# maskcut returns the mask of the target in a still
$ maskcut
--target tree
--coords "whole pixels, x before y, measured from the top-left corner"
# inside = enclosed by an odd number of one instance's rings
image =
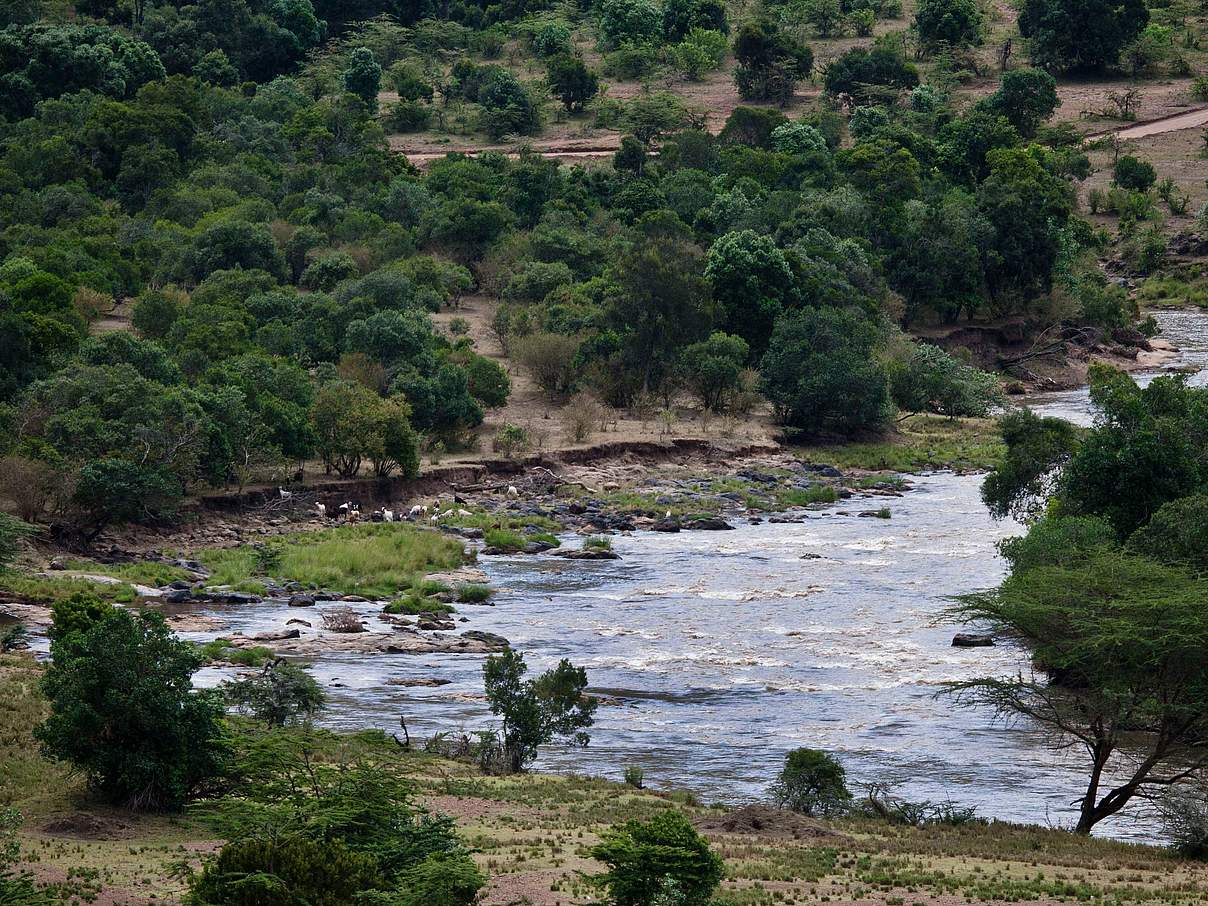
[[[401,397],[383,399],[361,384],[350,381],[334,381],[323,386],[316,395],[311,415],[320,454],[326,467],[347,478],[356,475],[365,459],[373,462],[375,474],[387,476],[398,469],[404,477],[413,478],[418,472],[418,445],[409,421],[410,406]]]
[[[478,93],[478,100],[483,108],[483,125],[492,138],[498,139],[510,133],[526,135],[537,131],[540,124],[539,111],[528,91],[515,75],[508,70],[497,68],[491,71],[483,81]]]
[[[547,77],[552,93],[561,100],[568,112],[581,112],[586,104],[598,91],[598,79],[594,72],[590,71],[581,59],[568,53],[551,58],[547,64]]]
[[[190,679],[203,662],[193,644],[176,639],[159,613],[108,609],[99,616],[68,622],[57,617],[51,631],[53,658],[42,683],[52,714],[33,731],[46,756],[67,761],[84,774],[90,787],[110,802],[137,809],[178,810],[218,774],[224,755],[221,694],[213,690],[194,690]]]
[[[847,788],[845,768],[827,752],[805,748],[791,750],[786,756],[784,766],[771,788],[771,795],[777,805],[806,815],[827,817],[842,814],[848,807],[853,795]]]
[[[824,84],[827,92],[832,95],[846,94],[858,100],[866,100],[874,97],[878,89],[903,90],[913,88],[919,84],[918,72],[915,67],[907,63],[891,47],[875,46],[871,48],[852,48],[826,66]]]
[[[651,0],[604,0],[600,7],[600,23],[601,35],[608,46],[617,47],[625,43],[642,44],[654,41],[662,35],[663,27],[663,19],[658,6]]]
[[[660,390],[674,366],[677,354],[685,345],[707,336],[713,320],[707,285],[702,275],[700,250],[676,237],[661,236],[637,242],[622,254],[612,269],[612,276],[616,289],[606,301],[608,323],[622,339],[620,366],[636,387],[649,391]]]
[[[725,234],[713,243],[708,252],[704,274],[712,288],[714,298],[721,307],[722,325],[726,331],[743,338],[757,356],[766,350],[773,326],[783,309],[793,281],[792,271],[784,254],[770,237],[761,235],[752,230],[743,230]]]
[[[763,393],[771,400],[782,423],[810,435],[838,434],[847,436],[883,427],[891,413],[888,384],[883,367],[872,356],[881,339],[875,325],[851,309],[820,308],[787,313],[778,319],[760,369]]]
[[[977,45],[981,43],[982,14],[975,0],[921,0],[916,10],[914,24],[923,45],[930,50],[942,45],[957,47],[967,45]]]
[[[228,703],[270,727],[280,727],[303,721],[309,721],[324,705],[326,697],[318,682],[303,668],[278,658],[267,664],[259,674],[229,681],[222,686]]]
[[[797,82],[808,76],[813,66],[813,53],[809,47],[799,42],[783,31],[773,22],[762,19],[742,24],[735,36],[733,50],[736,62],[735,81],[741,97],[745,100],[759,100],[772,101],[783,106],[792,96]]]
[[[749,346],[743,338],[716,331],[706,340],[686,347],[681,354],[682,363],[681,369],[688,386],[698,397],[704,407],[715,411],[722,408],[726,394],[738,386],[742,370],[749,356]]]
[[[1024,68],[1005,73],[996,92],[978,103],[978,108],[1005,117],[1022,137],[1029,138],[1034,136],[1042,123],[1051,117],[1059,104],[1056,92],[1056,82],[1052,75],[1042,70]]]
[[[1025,0],[1018,22],[1021,33],[1029,40],[1029,53],[1034,64],[1049,71],[1095,71],[1116,63],[1123,47],[1138,36],[1149,22],[1149,12],[1144,0]]]
[[[1003,393],[995,376],[958,360],[939,347],[919,342],[904,361],[894,361],[889,368],[891,393],[895,404],[901,409],[910,413],[929,411],[952,417],[984,417],[1004,403]]]
[[[601,843],[592,848],[591,855],[608,866],[609,871],[592,879],[608,891],[609,901],[617,906],[643,906],[659,901],[660,894],[675,898],[671,901],[689,906],[706,906],[723,876],[723,861],[684,817],[677,812],[668,810],[645,822],[632,820],[603,832]]]
[[[370,111],[376,111],[381,83],[382,69],[372,50],[366,47],[359,47],[354,49],[350,55],[343,77],[345,90],[361,99]]]
[[[545,332],[535,332],[511,341],[511,351],[515,358],[531,375],[533,379],[552,401],[560,394],[568,392],[574,384],[576,373],[575,358],[580,342],[574,337]]]
[[[574,667],[566,658],[533,680],[524,680],[528,668],[522,654],[509,649],[500,654],[488,657],[483,668],[485,692],[491,712],[502,719],[501,739],[502,765],[505,771],[518,772],[537,757],[538,748],[560,737],[570,739],[575,745],[586,746],[589,740],[586,730],[592,725],[598,701],[583,694],[587,684],[586,670]]]
[[[726,34],[729,30],[724,0],[664,0],[662,5],[663,13],[663,35],[670,42],[681,41],[694,29],[708,30]]]
[[[1054,488],[1061,469],[1078,445],[1078,430],[1064,419],[1039,416],[1027,408],[1006,413],[998,422],[1007,451],[1003,460],[984,480],[981,492],[983,501],[995,518],[1005,518],[1008,514],[1019,520],[1036,519],[1043,510]]]
[[[1085,834],[1138,798],[1146,798],[1200,774],[1208,762],[1202,743],[1208,730],[1208,714],[1203,705],[1208,692],[1208,662],[1202,654],[1208,644],[1208,620],[1202,607],[1201,584],[1193,574],[1114,550],[1100,550],[1071,565],[1042,565],[1012,573],[996,590],[964,597],[956,615],[1029,647],[1034,667],[1032,674],[955,683],[950,688],[965,704],[988,705],[1006,720],[1032,720],[1053,734],[1057,747],[1081,746],[1089,758],[1086,787],[1080,799],[1076,832]]]
[[[905,297],[906,305],[903,324],[908,325],[926,312],[947,323],[954,323],[964,312],[971,318],[983,304],[985,292],[982,275],[982,248],[989,244],[992,228],[978,212],[972,195],[953,189],[941,199],[926,202],[910,201],[904,206],[901,227],[901,240],[891,255],[887,272],[893,288]]]

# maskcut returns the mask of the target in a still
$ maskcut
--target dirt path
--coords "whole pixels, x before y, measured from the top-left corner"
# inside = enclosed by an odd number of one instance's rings
[[[1120,128],[1091,134],[1087,138],[1100,138],[1113,135],[1122,140],[1132,140],[1181,130],[1194,128],[1208,124],[1208,104],[1183,112],[1162,117]]]

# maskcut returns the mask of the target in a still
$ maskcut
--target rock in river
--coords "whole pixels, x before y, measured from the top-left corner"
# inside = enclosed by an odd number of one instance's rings
[[[991,636],[982,634],[966,633],[961,632],[955,635],[952,640],[951,647],[962,647],[966,648],[977,647],[992,647],[996,644]]]
[[[730,525],[727,521],[719,517],[707,517],[689,521],[682,526],[687,530],[708,531],[733,530],[734,526]]]
[[[553,551],[553,556],[558,556],[566,559],[581,560],[618,560],[621,556],[610,550],[599,548],[585,548],[583,549],[577,549],[557,550]]]

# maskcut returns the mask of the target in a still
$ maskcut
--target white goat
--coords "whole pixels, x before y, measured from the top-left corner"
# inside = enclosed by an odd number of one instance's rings
[[[317,514],[320,518],[326,518],[326,506],[320,502],[316,502],[315,506]]]
[[[509,498],[519,498],[519,493],[517,488],[513,485],[509,485],[507,489],[506,493]]]
[[[394,511],[387,509],[383,508],[382,513],[385,522],[392,523],[395,521],[395,515]]]
[[[293,493],[279,487],[278,489],[279,493],[280,499],[285,500],[289,500],[293,498]]]
[[[414,505],[409,510],[407,518],[412,521],[416,521],[422,513],[424,508],[419,505]]]

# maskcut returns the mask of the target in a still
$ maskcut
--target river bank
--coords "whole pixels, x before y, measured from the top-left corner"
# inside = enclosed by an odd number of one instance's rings
[[[562,906],[591,901],[593,892],[583,877],[601,869],[586,853],[607,827],[630,818],[645,819],[671,808],[681,812],[698,827],[725,861],[726,875],[718,902],[740,906],[829,902],[841,906],[955,906],[964,902],[1050,904],[1078,901],[1146,904],[1199,903],[1208,895],[1208,868],[1152,847],[1079,837],[1046,828],[974,823],[909,827],[859,817],[827,823],[763,807],[737,809],[706,805],[690,794],[637,788],[606,780],[534,774],[486,778],[467,765],[401,749],[386,736],[363,733],[319,740],[323,761],[352,758],[385,762],[406,772],[420,801],[431,810],[451,816],[490,880],[481,897],[482,906]],[[35,686],[41,669],[30,657],[0,655],[0,754],[7,769],[0,777],[0,801],[19,807],[26,817],[19,866],[63,897],[105,906],[145,906],[180,903],[189,876],[221,846],[225,799],[203,801],[178,816],[146,815],[100,806],[88,800],[78,778],[39,757],[29,729],[46,710]]]

